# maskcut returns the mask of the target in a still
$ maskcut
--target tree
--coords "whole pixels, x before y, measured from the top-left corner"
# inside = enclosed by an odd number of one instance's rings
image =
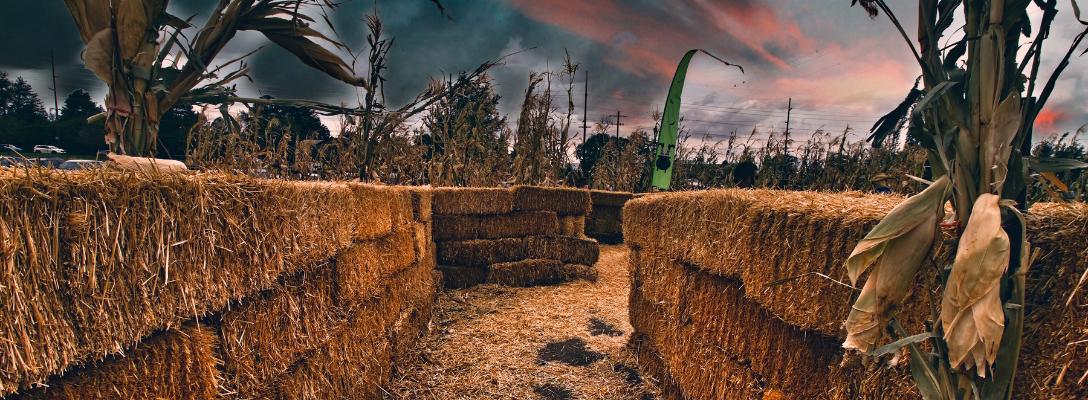
[[[331,137],[329,129],[323,125],[317,115],[316,111],[310,108],[285,105],[270,104],[260,107],[259,118],[264,121],[269,121],[273,118],[278,119],[281,124],[285,124],[296,137],[303,137],[309,139],[325,140]],[[261,98],[272,100],[274,97],[266,95]]]
[[[910,350],[912,374],[924,399],[960,399],[972,396],[988,399],[1011,399],[1024,317],[1025,276],[1030,259],[1024,219],[1015,205],[1025,190],[1025,170],[1049,173],[1088,165],[1074,161],[1042,170],[1039,163],[1024,161],[1031,125],[1053,90],[1055,83],[1088,30],[1077,36],[1040,93],[1035,94],[1043,45],[1057,12],[1055,0],[1034,0],[1044,13],[1033,40],[1017,61],[1020,36],[1031,37],[1032,29],[1027,11],[1030,0],[920,0],[916,47],[884,0],[856,0],[873,19],[882,11],[902,34],[921,70],[924,91],[912,91],[905,101],[871,130],[874,147],[879,145],[910,109],[908,131],[926,149],[935,180],[928,188],[897,206],[857,245],[845,264],[853,283],[872,265],[872,270],[844,326],[848,335],[843,347],[872,355],[890,327],[896,339],[912,338],[892,344],[889,352],[905,346]],[[951,243],[953,258],[941,257],[932,273],[925,276],[926,287],[939,287],[943,293],[939,306],[931,296],[933,326],[913,337],[893,317],[933,246],[942,221],[953,232],[943,242]],[[959,11],[964,17],[963,33],[953,45],[941,49],[937,40],[946,35]],[[931,339],[936,357],[928,357],[916,343]],[[945,218],[945,201],[951,201],[955,214]]]
[[[27,122],[41,122],[48,119],[46,112],[40,99],[33,89],[22,77],[18,77],[14,82],[8,79],[8,74],[4,72],[0,72],[0,117],[12,117]]]
[[[189,131],[200,119],[200,115],[190,107],[186,106],[175,106],[164,114],[161,121],[158,138],[161,147],[170,158],[179,159],[184,159],[186,151],[186,142]]]
[[[65,0],[87,49],[84,53],[85,66],[108,85],[105,119],[107,142],[115,153],[142,156],[154,156],[161,117],[175,105],[214,104],[224,107],[230,103],[271,104],[277,101],[239,98],[229,83],[247,74],[251,68],[242,63],[236,71],[220,76],[222,68],[238,60],[213,68],[214,59],[238,31],[259,31],[271,41],[296,56],[303,63],[345,83],[365,89],[369,99],[378,83],[376,74],[363,78],[355,77],[353,69],[342,59],[314,41],[327,43],[341,50],[345,46],[308,26],[316,20],[302,11],[319,11],[327,22],[327,11],[336,9],[340,5],[329,0],[221,0],[210,14],[204,28],[197,30],[188,22],[166,12],[169,0]],[[311,107],[326,113],[368,114],[371,109],[360,110],[306,101],[278,101],[283,104]],[[180,67],[164,61],[176,45],[181,48],[185,60]],[[427,98],[442,95],[429,92]]]
[[[60,120],[81,119],[85,120],[104,111],[102,108],[92,101],[90,94],[82,89],[77,89],[67,95],[61,108],[60,115]]]

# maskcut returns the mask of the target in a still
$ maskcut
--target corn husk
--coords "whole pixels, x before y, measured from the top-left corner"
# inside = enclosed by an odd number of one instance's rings
[[[873,271],[868,278],[844,325],[848,335],[843,344],[843,348],[869,353],[876,349],[878,343],[893,314],[899,307],[933,243],[936,231],[937,214],[935,213],[907,233],[889,241],[883,253],[873,267]]]
[[[1008,265],[1010,256],[1010,240],[1001,227],[1000,197],[987,193],[980,196],[976,202],[970,219],[961,239],[953,267],[946,286],[942,305],[941,320],[945,332],[944,338],[949,348],[949,361],[953,367],[968,370],[976,368],[979,376],[985,377],[988,369],[994,362],[1003,331],[1005,318],[1000,298],[1000,281]]]
[[[931,216],[938,212],[944,212],[942,207],[952,184],[947,174],[939,179],[919,194],[908,199],[891,210],[887,216],[857,245],[847,260],[846,265],[851,281],[856,284],[859,276],[871,265],[878,260],[887,249],[891,240],[910,232],[916,227],[930,220]]]
[[[84,57],[85,67],[89,70],[94,73],[97,78],[109,84],[113,84],[113,59],[116,46],[115,31],[111,29],[103,29],[92,36],[87,43],[87,48],[84,53]]]

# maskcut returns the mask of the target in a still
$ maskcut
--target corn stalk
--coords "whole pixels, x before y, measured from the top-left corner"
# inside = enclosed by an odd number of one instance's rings
[[[105,119],[107,141],[113,153],[146,156],[155,154],[158,125],[163,114],[175,105],[196,104],[216,104],[236,130],[238,126],[225,111],[231,103],[268,104],[257,99],[238,98],[229,83],[247,75],[251,69],[242,62],[236,71],[220,76],[221,68],[242,60],[238,58],[213,69],[213,61],[238,31],[258,31],[265,35],[271,42],[293,54],[303,63],[347,84],[363,88],[369,96],[373,94],[372,83],[354,76],[352,65],[318,43],[325,43],[337,49],[348,49],[344,45],[311,28],[314,18],[299,10],[318,10],[325,21],[329,21],[327,11],[336,9],[339,4],[326,0],[220,0],[202,29],[197,30],[190,22],[167,13],[168,0],[65,0],[87,49],[84,54],[85,66],[108,85],[109,90],[105,103],[107,111],[90,120]],[[339,114],[366,115],[367,111],[307,101],[291,100],[270,100],[278,104],[311,107],[326,115]]]
[[[856,283],[862,273],[873,267],[845,325],[848,335],[843,347],[863,354],[879,355],[910,348],[912,373],[924,399],[1008,399],[1012,396],[1024,314],[1024,284],[1029,262],[1024,220],[1016,205],[1025,188],[1025,177],[1033,164],[1025,160],[1022,146],[1030,143],[1030,127],[1052,91],[1056,81],[1088,30],[1078,35],[1039,95],[1034,94],[1043,43],[1057,12],[1055,0],[1033,0],[1045,13],[1024,58],[1016,60],[1020,35],[1031,38],[1032,30],[1027,11],[1031,0],[920,0],[916,46],[884,0],[855,0],[874,18],[883,11],[906,41],[921,69],[922,91],[912,90],[905,101],[874,127],[870,139],[876,147],[898,126],[892,122],[908,118],[908,132],[925,147],[936,179],[927,189],[896,207],[858,244],[846,263],[851,279]],[[938,223],[950,229],[953,258],[933,275],[943,292],[940,306],[932,305],[932,328],[911,337],[893,317],[938,235]],[[961,39],[947,48],[939,48],[937,42],[951,26],[955,12],[962,12],[967,22]],[[926,357],[917,343],[929,340],[937,357]],[[954,214],[944,216],[945,202],[951,201]],[[878,348],[887,335],[898,340]]]

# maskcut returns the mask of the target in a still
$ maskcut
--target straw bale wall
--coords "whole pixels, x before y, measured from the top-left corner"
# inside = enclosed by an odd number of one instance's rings
[[[484,283],[523,286],[550,284],[597,276],[593,267],[599,255],[597,242],[585,236],[586,215],[591,208],[589,191],[576,189],[517,186],[511,189],[473,188],[450,188],[432,189],[432,230],[436,248],[438,269],[443,273],[445,287],[462,288]]]
[[[593,190],[590,194],[592,205],[591,212],[587,215],[584,227],[585,235],[606,244],[616,244],[623,243],[622,216],[622,210],[626,202],[634,198],[634,194],[623,192],[613,192]]]
[[[624,208],[624,232],[631,251],[632,284],[630,314],[635,331],[630,344],[646,357],[658,354],[645,364],[671,391],[672,398],[757,398],[771,393],[786,398],[870,399],[918,398],[905,365],[889,369],[862,366],[854,360],[842,365],[841,326],[858,291],[833,281],[848,282],[843,263],[855,245],[902,197],[753,190],[724,190],[640,197]],[[1016,384],[1016,398],[1085,398],[1088,388],[1088,295],[1074,291],[1088,267],[1088,207],[1066,208],[1040,204],[1029,215],[1029,240],[1045,254],[1029,270],[1025,337]],[[928,301],[919,279],[897,315],[909,331],[918,332],[929,317]],[[782,285],[768,286],[772,281],[801,276]]]
[[[31,390],[14,398],[29,400],[50,399],[82,400],[115,399],[197,399],[217,397],[223,379],[217,348],[220,339],[214,327],[193,323],[189,323],[156,333],[123,356],[110,356],[81,368],[69,371],[63,380],[51,382],[50,386]]]
[[[368,393],[380,391],[373,383],[387,381],[393,354],[404,350],[427,324],[440,280],[435,271],[436,251],[430,231],[431,188],[403,188],[349,184],[269,181],[230,175],[192,173],[151,175],[106,171],[66,174],[34,170],[0,169],[0,260],[7,268],[0,284],[0,350],[0,397],[29,398],[182,398],[248,397],[309,398],[350,386],[352,390],[339,393]],[[289,391],[275,389],[274,382],[288,382]],[[375,333],[383,340],[361,340]]]

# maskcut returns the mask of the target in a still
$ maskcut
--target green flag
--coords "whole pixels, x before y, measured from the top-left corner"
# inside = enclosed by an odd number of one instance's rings
[[[727,65],[739,67],[743,74],[743,68],[737,65],[726,62],[704,50],[696,49],[686,53],[678,66],[671,84],[661,123],[660,131],[655,149],[654,170],[652,185],[662,190],[666,190],[670,187],[676,150],[676,143],[678,131],[680,102],[689,62],[697,52],[702,52]]]

